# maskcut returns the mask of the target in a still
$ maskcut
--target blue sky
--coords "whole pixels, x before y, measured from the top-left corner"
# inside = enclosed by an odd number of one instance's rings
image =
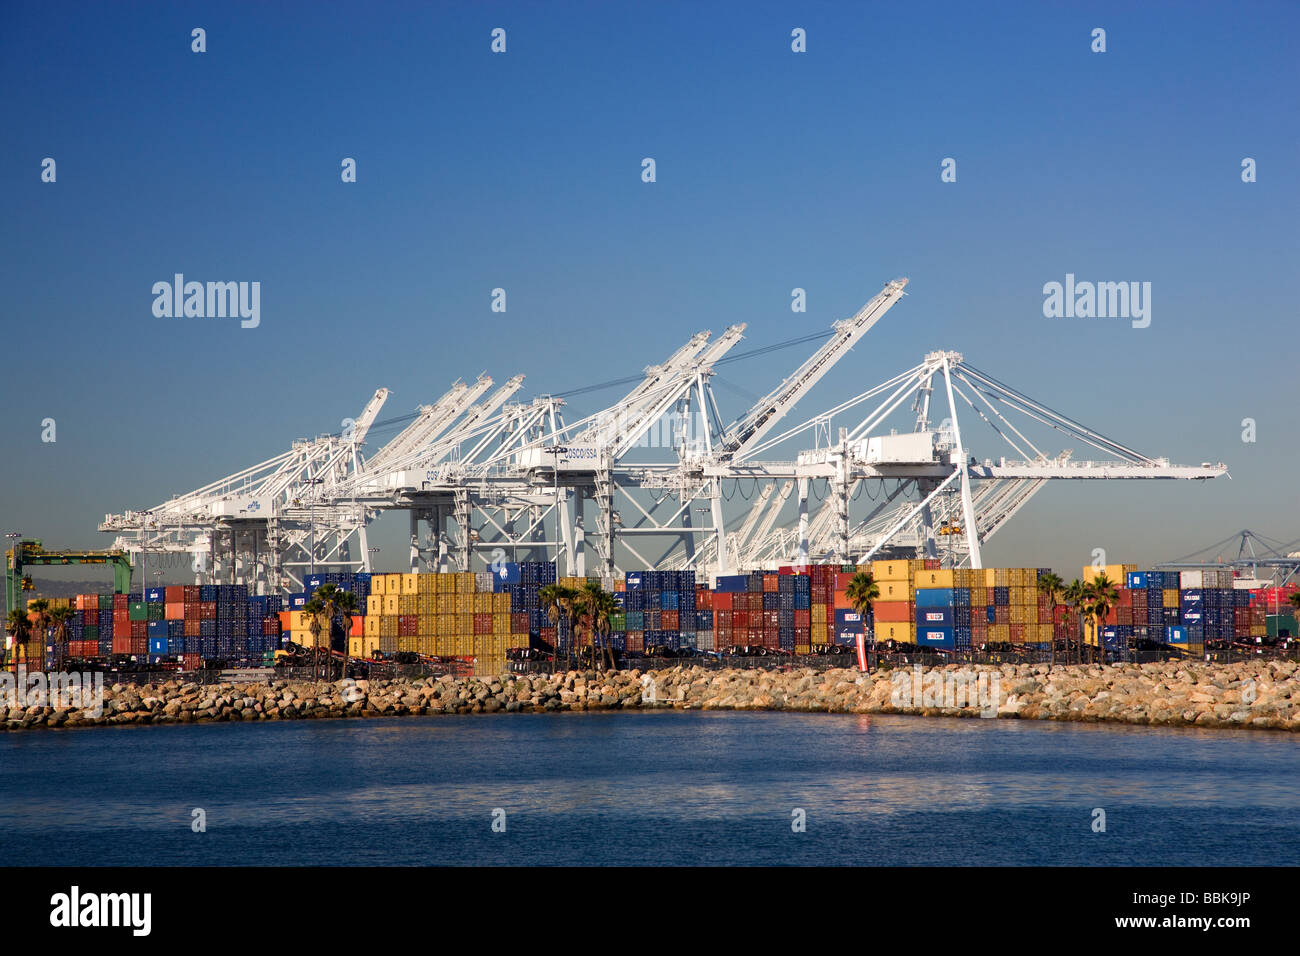
[[[794,413],[805,417],[914,364],[932,348],[958,349],[976,366],[1133,448],[1182,462],[1227,461],[1233,481],[1049,486],[993,542],[985,561],[1075,569],[1097,548],[1142,564],[1178,556],[1246,526],[1286,541],[1300,536],[1294,475],[1296,182],[1285,165],[1297,152],[1297,7],[1291,3],[898,5],[696,4],[113,4],[9,4],[0,11],[0,73],[6,147],[0,155],[0,202],[5,353],[1,524],[58,546],[106,546],[94,527],[106,512],[148,506],[282,451],[292,439],[335,430],[381,385],[392,388],[386,418],[433,399],[458,377],[527,375],[524,396],[630,375],[672,352],[694,331],[748,322],[746,349],[787,340],[851,314],[893,276],[910,276],[909,293]],[[1045,319],[1042,286],[1069,273],[1088,280],[1152,282],[1152,326],[1137,330],[1121,319]],[[261,282],[261,326],[242,330],[237,320],[154,317],[150,288],[178,271],[193,279]],[[766,391],[808,354],[806,345],[730,366],[722,377],[752,394]],[[381,566],[405,561],[403,520],[383,521]],[[571,418],[619,397],[616,389],[575,399]],[[790,312],[791,288],[807,289],[808,313]],[[507,29],[507,54],[489,52],[492,28]],[[492,288],[507,289],[508,313],[489,311]],[[341,158],[357,159],[358,182],[340,182]],[[207,53],[190,52],[191,28],[207,30]],[[1241,182],[1242,157],[1258,161],[1258,182]],[[807,30],[807,53],[790,52],[792,28]],[[957,183],[939,181],[944,157],[957,159]],[[1107,52],[1090,52],[1092,28],[1107,30]],[[39,180],[45,156],[57,160],[57,183]],[[657,160],[657,183],[639,178],[645,156]],[[57,420],[57,442],[40,441],[45,417]],[[1257,442],[1240,440],[1245,417],[1257,421]]]

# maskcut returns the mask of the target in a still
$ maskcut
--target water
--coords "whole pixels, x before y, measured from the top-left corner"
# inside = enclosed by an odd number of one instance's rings
[[[650,712],[276,722],[0,734],[0,858],[13,865],[538,864],[1095,865],[1300,865],[1300,739],[1290,735],[1007,721],[721,712]],[[191,831],[192,809],[206,811],[207,832]],[[1092,832],[1092,810],[1106,811],[1106,833]],[[506,833],[492,832],[493,810],[505,810]],[[806,813],[806,833],[792,832],[795,807]]]

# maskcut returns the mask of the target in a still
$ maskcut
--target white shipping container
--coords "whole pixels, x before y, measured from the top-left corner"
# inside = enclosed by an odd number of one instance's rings
[[[1205,587],[1203,583],[1204,575],[1202,571],[1199,570],[1195,571],[1184,571],[1180,572],[1180,589],[1193,589]]]

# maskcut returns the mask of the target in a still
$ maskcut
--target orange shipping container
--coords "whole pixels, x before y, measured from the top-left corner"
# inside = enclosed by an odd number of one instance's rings
[[[351,615],[351,627],[349,633],[349,637],[360,637],[365,636],[364,625],[364,616],[360,615]]]
[[[906,601],[876,601],[873,606],[875,620],[879,622],[902,623],[913,623],[913,604]]]
[[[184,620],[184,604],[180,602],[172,603],[165,603],[164,613],[167,620]]]

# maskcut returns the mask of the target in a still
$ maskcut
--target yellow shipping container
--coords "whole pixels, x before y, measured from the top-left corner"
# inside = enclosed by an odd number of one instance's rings
[[[877,622],[874,627],[874,634],[877,641],[893,640],[908,643],[915,643],[915,623],[889,622]]]
[[[1089,583],[1097,577],[1100,573],[1104,572],[1107,578],[1118,587],[1126,586],[1127,578],[1124,565],[1117,564],[1113,565],[1106,565],[1100,568],[1089,566],[1083,567],[1081,580],[1085,583]]]
[[[303,629],[291,630],[291,641],[304,647],[311,648],[315,646],[315,638],[310,631]]]
[[[1162,606],[1166,608],[1176,608],[1180,606],[1179,589],[1165,589],[1161,591],[1162,597]]]
[[[492,613],[510,613],[511,609],[511,604],[510,593],[498,593],[492,594]]]
[[[364,633],[366,637],[371,637],[378,638],[380,635],[380,617],[367,615],[364,620]]]
[[[377,635],[373,637],[349,637],[348,642],[349,654],[354,657],[371,658],[379,651],[379,639]]]
[[[366,598],[366,615],[380,615],[383,611],[383,596],[373,593]]]
[[[476,579],[474,573],[470,572],[458,572],[456,575],[456,592],[460,594],[472,594],[475,590],[475,583]]]
[[[897,561],[872,561],[871,571],[876,582],[891,581],[910,582],[912,570],[907,561],[895,560]]]
[[[428,573],[421,573],[416,575],[416,593],[420,595],[433,595],[436,591],[436,574]]]
[[[1010,641],[1010,624],[994,624],[988,626],[989,640],[993,642],[1006,643]]]
[[[372,574],[370,590],[370,596],[378,596],[382,597],[386,591],[386,587],[387,575],[376,573]]]
[[[384,615],[379,618],[380,626],[380,637],[396,637],[398,632],[398,617],[391,615]]]
[[[918,588],[932,589],[937,588],[951,588],[955,586],[953,569],[945,570],[921,570],[913,573],[913,587]]]
[[[880,593],[879,600],[889,601],[910,600],[914,595],[914,591],[909,580],[886,580],[877,582]]]

